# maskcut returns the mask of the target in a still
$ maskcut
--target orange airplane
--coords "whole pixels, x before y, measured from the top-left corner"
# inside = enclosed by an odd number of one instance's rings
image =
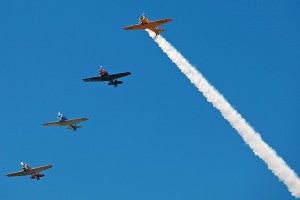
[[[129,26],[124,27],[124,30],[137,30],[148,29],[156,33],[157,36],[159,33],[164,31],[164,29],[158,28],[159,25],[171,22],[172,20],[173,19],[169,18],[153,21],[148,20],[143,14],[139,19],[139,24],[137,24]]]

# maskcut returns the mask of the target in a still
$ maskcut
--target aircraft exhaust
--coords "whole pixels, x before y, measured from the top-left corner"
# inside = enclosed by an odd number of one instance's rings
[[[146,30],[151,38],[155,41],[162,50],[171,60],[188,78],[206,98],[208,102],[212,103],[213,106],[220,111],[222,115],[238,133],[249,146],[254,153],[265,162],[270,170],[285,184],[292,195],[297,198],[300,198],[300,181],[297,175],[275,151],[268,144],[264,142],[259,133],[254,130],[249,124],[229,103],[203,76],[200,72],[189,63],[176,49],[161,36],[159,35],[156,36],[152,31]]]

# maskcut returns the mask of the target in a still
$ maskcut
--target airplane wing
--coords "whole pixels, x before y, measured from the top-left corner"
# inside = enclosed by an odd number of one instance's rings
[[[74,124],[88,120],[88,118],[77,118],[79,119],[74,119],[63,121],[53,122],[45,123],[42,125],[47,126],[67,126],[73,124]]]
[[[32,172],[32,174],[38,173],[38,172],[46,170],[52,167],[54,167],[50,164],[48,165],[47,165],[35,168],[30,169],[30,172]]]
[[[151,29],[160,25],[163,24],[171,22],[172,20],[171,18],[167,18],[165,19],[159,20],[148,22],[150,23],[144,24],[137,24],[130,26],[128,26],[124,27],[124,30],[134,30],[147,29]]]
[[[5,175],[9,177],[18,176],[22,176],[31,175],[50,168],[53,166],[50,164],[48,165],[39,167],[30,169],[31,170],[21,171],[15,172]]]
[[[160,20],[152,21],[149,23],[151,26],[151,27],[155,27],[160,25],[163,24],[171,22],[173,20],[171,18],[168,18]]]
[[[11,173],[6,175],[6,176],[10,177],[17,176],[24,176],[32,174],[31,173],[31,171],[27,170],[29,171],[20,171]]]
[[[64,124],[67,125],[75,124],[88,120],[88,118],[76,118],[78,119],[74,119],[63,121]]]
[[[109,81],[120,78],[126,76],[130,75],[132,73],[128,72],[123,72],[125,73],[111,74],[107,76],[101,76],[89,78],[83,79],[83,81],[88,82],[96,82],[105,81]]]
[[[63,123],[59,122],[47,122],[49,123],[44,123],[43,126],[61,126],[65,126],[61,124]]]
[[[134,24],[136,25],[127,26],[122,29],[127,30],[138,30],[145,29],[149,29],[149,25],[147,24]]]
[[[131,75],[131,73],[129,72],[125,72],[123,73],[113,74],[109,75],[109,79],[112,80],[120,78],[126,76]]]
[[[87,78],[83,79],[83,81],[88,82],[96,82],[103,81],[101,77],[102,76],[97,76],[99,77],[95,77]]]

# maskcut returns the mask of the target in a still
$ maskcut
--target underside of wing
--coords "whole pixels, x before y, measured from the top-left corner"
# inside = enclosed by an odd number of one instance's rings
[[[29,170],[31,172],[28,174],[34,174],[44,170],[46,170],[52,167],[52,166],[50,163],[49,165],[41,166],[42,167],[33,168]]]
[[[47,126],[66,126],[60,122],[47,122],[49,123],[45,123],[42,125]]]
[[[62,122],[60,123],[63,123],[65,125],[70,125],[75,124],[88,120],[88,118],[78,118],[76,119],[67,120]]]
[[[172,19],[171,18],[167,18],[165,19],[158,20],[154,21],[150,21],[149,23],[140,24],[136,24],[131,26],[127,26],[123,28],[126,30],[135,30],[148,29],[152,29],[162,24],[168,23],[172,21]]]
[[[10,177],[17,176],[24,176],[34,174],[29,170],[27,171],[20,171],[11,173],[6,175],[6,176]]]
[[[47,126],[66,126],[74,124],[88,120],[88,118],[77,118],[79,119],[74,119],[62,121],[55,122],[45,123],[42,125]]]
[[[171,22],[173,20],[170,18],[165,18],[167,19],[156,20],[158,21],[153,21],[149,23],[151,26],[151,27],[155,27],[160,25],[163,24]]]
[[[131,73],[129,72],[123,72],[125,73],[121,73],[109,75],[109,76],[113,81],[113,79],[117,79],[125,76],[131,75]]]
[[[147,24],[137,24],[133,25],[124,27],[124,30],[139,30],[144,29],[148,29],[151,27]]]
[[[53,166],[50,164],[48,165],[43,166],[35,168],[34,168],[27,170],[15,172],[5,175],[9,177],[18,176],[22,176],[31,175],[50,168]]]
[[[94,77],[88,78],[83,79],[83,81],[88,82],[96,82],[103,81],[103,80],[99,75],[98,77]]]

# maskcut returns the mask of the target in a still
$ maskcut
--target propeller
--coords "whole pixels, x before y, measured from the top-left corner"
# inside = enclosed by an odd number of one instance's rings
[[[138,22],[142,22],[141,21],[145,16],[144,17],[145,13],[143,13],[140,17]]]

